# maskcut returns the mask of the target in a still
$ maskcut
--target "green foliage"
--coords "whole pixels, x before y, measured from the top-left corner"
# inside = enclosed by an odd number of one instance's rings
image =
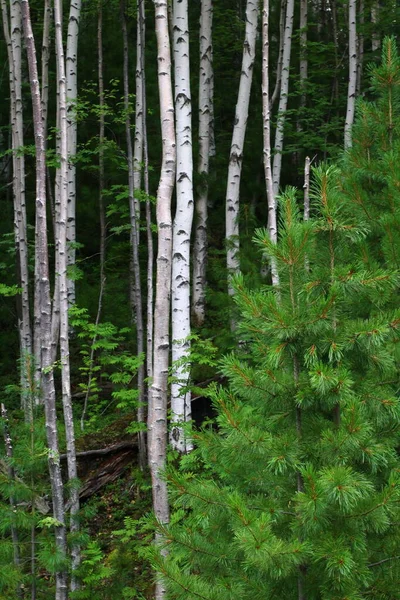
[[[400,578],[400,537],[398,529],[400,494],[399,462],[400,422],[398,351],[400,316],[397,299],[400,280],[394,248],[399,240],[396,184],[398,171],[383,168],[395,143],[396,130],[387,126],[397,120],[394,99],[399,87],[381,96],[376,127],[381,131],[381,139],[369,135],[368,122],[363,121],[371,106],[362,104],[355,130],[355,146],[344,159],[344,168],[321,165],[313,171],[312,220],[303,223],[293,188],[289,188],[280,199],[280,237],[277,245],[270,242],[267,230],[258,230],[254,236],[265,261],[275,258],[281,285],[249,290],[242,275],[235,280],[235,300],[241,315],[237,328],[238,349],[220,361],[220,372],[230,381],[227,389],[214,385],[209,392],[215,405],[217,430],[207,429],[195,435],[196,449],[178,468],[169,467],[166,473],[174,509],[169,526],[158,524],[161,544],[169,553],[152,548],[148,555],[166,582],[170,600],[299,598],[299,589],[309,600],[359,599],[369,597],[391,600],[397,596],[392,583]],[[396,82],[397,56],[386,39],[382,65],[373,74]],[[376,158],[371,177],[361,161],[373,161],[358,148],[359,139],[369,139]],[[364,193],[368,209],[362,219],[349,201],[350,191],[354,203]],[[382,189],[394,191],[376,195],[376,181]],[[375,146],[384,139],[386,151]],[[371,213],[374,200],[380,208]],[[394,113],[386,109],[390,100]]]

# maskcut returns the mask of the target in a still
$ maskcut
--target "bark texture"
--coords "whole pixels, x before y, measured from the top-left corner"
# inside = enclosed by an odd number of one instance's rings
[[[167,440],[167,396],[169,345],[169,325],[171,285],[172,240],[171,199],[174,187],[176,164],[176,153],[173,96],[172,90],[170,41],[168,26],[168,8],[166,0],[155,0],[155,21],[158,55],[158,76],[162,146],[162,162],[160,179],[157,194],[157,214],[158,237],[156,288],[154,315],[154,365],[153,380],[149,396],[148,429],[149,442],[148,447],[153,496],[153,506],[156,517],[161,523],[167,523],[169,519],[169,507],[166,483],[161,474],[165,465]],[[164,599],[167,591],[159,579],[156,584],[155,596],[156,600]]]
[[[203,325],[205,318],[206,302],[205,298],[206,294],[207,240],[208,196],[209,158],[211,154],[212,108],[212,85],[213,77],[212,54],[212,32],[213,10],[212,0],[202,0],[201,5],[200,28],[200,71],[199,76],[200,80],[199,89],[199,153],[197,169],[199,181],[195,206],[195,213],[196,217],[194,233],[193,266],[192,309],[194,324],[199,327]]]
[[[44,402],[47,442],[49,451],[48,460],[52,492],[53,508],[53,515],[57,522],[55,529],[55,535],[57,551],[61,557],[66,557],[67,553],[66,534],[64,510],[63,485],[60,466],[53,366],[51,362],[51,310],[48,257],[46,205],[46,180],[45,145],[38,74],[36,53],[30,15],[30,8],[28,0],[21,0],[24,36],[27,54],[32,101],[36,160],[36,237],[37,251],[36,255],[37,263],[36,269],[37,275],[35,293],[38,299],[37,305],[40,309],[40,330],[42,345],[41,368],[41,386]],[[56,600],[66,600],[68,594],[67,575],[65,567],[56,572]]]
[[[356,19],[356,0],[349,0],[348,7],[349,48],[349,75],[347,99],[347,104],[344,135],[344,146],[346,150],[352,146],[352,129],[354,121],[357,78],[357,42]]]
[[[193,215],[193,165],[192,142],[192,109],[190,81],[189,45],[188,0],[174,0],[173,21],[173,30],[176,129],[176,212],[173,225],[172,282],[171,306],[172,310],[172,361],[171,412],[172,429],[170,439],[172,447],[182,453],[193,448],[191,442],[185,434],[180,423],[191,421],[191,395],[187,388],[190,371],[189,362],[191,325],[190,320],[190,244]]]
[[[283,54],[282,59],[282,71],[277,123],[275,135],[275,140],[274,149],[275,153],[273,161],[273,187],[275,198],[279,191],[282,162],[282,156],[284,140],[284,127],[288,100],[289,86],[289,76],[291,53],[291,48],[294,14],[294,0],[287,0],[286,14],[284,34]]]
[[[244,144],[249,108],[250,96],[253,73],[259,11],[259,4],[257,0],[247,0],[246,9],[246,24],[241,73],[232,139],[229,160],[228,177],[226,199],[226,228],[227,262],[228,278],[240,271],[239,253],[239,210],[240,186]],[[228,283],[229,295],[233,294],[233,287]]]

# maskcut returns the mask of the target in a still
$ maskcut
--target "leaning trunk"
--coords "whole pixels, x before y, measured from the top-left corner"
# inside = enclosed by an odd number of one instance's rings
[[[228,278],[240,271],[239,255],[239,205],[240,185],[244,143],[249,109],[249,105],[255,55],[255,51],[259,10],[259,4],[257,0],[247,0],[246,13],[246,25],[240,81],[230,153],[226,199],[226,228],[227,262]],[[233,295],[233,288],[229,282],[228,288],[229,294]]]
[[[282,157],[284,138],[284,127],[288,100],[289,86],[289,74],[291,54],[291,48],[294,13],[294,0],[287,0],[287,9],[285,23],[283,52],[282,63],[282,72],[280,94],[277,122],[275,136],[275,145],[274,149],[275,153],[273,161],[273,184],[274,196],[276,197],[279,191],[282,162]]]

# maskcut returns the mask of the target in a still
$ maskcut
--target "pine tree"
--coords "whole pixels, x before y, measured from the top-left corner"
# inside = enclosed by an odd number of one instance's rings
[[[270,241],[267,230],[258,231],[255,238],[266,260],[276,259],[280,277],[280,288],[267,286],[256,291],[247,289],[239,276],[235,282],[235,298],[242,315],[237,331],[241,343],[239,350],[221,361],[221,371],[229,382],[229,388],[215,387],[209,391],[217,412],[217,430],[208,428],[196,436],[196,450],[182,461],[180,468],[167,470],[174,509],[169,526],[160,526],[168,551],[167,558],[154,554],[153,559],[166,582],[170,600],[258,599],[357,600],[364,598],[392,600],[398,597],[400,535],[398,529],[400,492],[398,367],[397,348],[400,312],[396,305],[399,277],[393,251],[399,240],[394,223],[397,195],[393,155],[395,143],[396,52],[392,41],[385,40],[382,66],[373,71],[373,88],[384,85],[381,99],[375,105],[362,103],[354,130],[354,147],[345,156],[343,168],[322,165],[314,170],[311,193],[313,219],[302,221],[294,189],[289,189],[280,200],[280,237],[277,246]],[[356,204],[361,197],[360,210],[379,210],[379,223],[354,211],[350,196]],[[361,141],[376,161],[370,176],[366,163],[369,152],[355,152]],[[364,118],[368,110],[375,118]],[[393,111],[387,110],[389,97]]]

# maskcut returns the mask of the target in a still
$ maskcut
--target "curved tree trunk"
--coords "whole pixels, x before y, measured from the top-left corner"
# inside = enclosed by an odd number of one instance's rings
[[[228,278],[240,271],[239,254],[239,208],[240,186],[244,143],[248,116],[250,96],[253,72],[259,10],[259,4],[257,0],[247,0],[246,11],[246,24],[244,46],[238,98],[236,106],[235,121],[230,152],[226,198],[226,227],[227,261]],[[228,293],[232,295],[233,289],[228,280]]]
[[[274,149],[275,153],[273,161],[273,184],[274,196],[276,197],[279,191],[282,161],[282,157],[284,138],[284,127],[288,100],[289,86],[289,76],[291,53],[291,47],[293,26],[294,14],[294,0],[287,0],[287,7],[285,23],[283,55],[282,60],[282,72],[280,94],[277,123],[275,135],[275,140]]]
[[[201,5],[200,28],[200,73],[199,96],[199,155],[197,168],[199,181],[195,206],[196,218],[194,233],[193,264],[192,309],[193,320],[196,326],[200,327],[204,324],[205,316],[206,275],[207,255],[208,184],[209,168],[209,159],[211,152],[211,145],[212,93],[211,86],[213,78],[212,59],[212,31],[213,9],[212,0],[202,0]]]
[[[190,81],[188,0],[174,0],[173,21],[174,38],[173,43],[174,55],[175,103],[176,125],[176,157],[177,161],[176,178],[176,212],[173,225],[172,282],[171,306],[172,310],[172,371],[171,398],[171,420],[173,424],[170,440],[172,447],[181,452],[189,451],[192,447],[191,441],[185,435],[180,423],[191,421],[191,395],[187,385],[190,374],[189,360],[191,327],[190,318],[190,243],[193,215],[193,164],[192,141],[192,111]]]

